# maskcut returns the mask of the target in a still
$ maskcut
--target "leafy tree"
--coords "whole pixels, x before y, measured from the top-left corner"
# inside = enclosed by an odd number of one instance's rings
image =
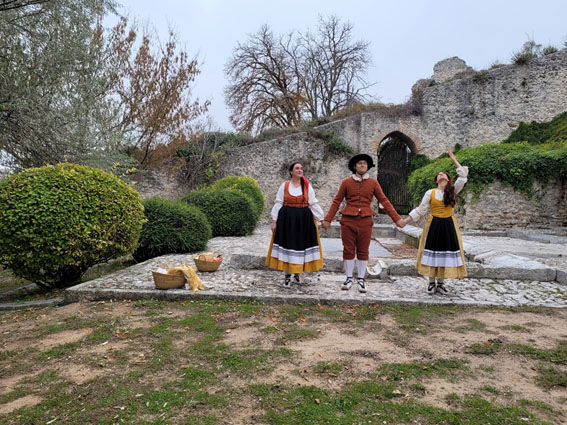
[[[178,50],[174,33],[170,30],[168,41],[163,45],[157,43],[156,49],[152,48],[156,43],[147,31],[141,34],[140,46],[135,49],[138,36],[135,26],[128,27],[127,19],[122,18],[120,22],[112,31],[112,35],[108,44],[109,50],[117,52],[117,81],[114,92],[119,99],[118,106],[119,118],[116,124],[128,141],[132,151],[142,165],[151,164],[152,160],[159,162],[172,154],[177,147],[191,138],[195,133],[191,123],[208,109],[209,102],[200,103],[192,98],[192,85],[200,72],[199,65],[196,57],[192,58],[183,50]],[[172,149],[165,149],[167,155],[158,155],[170,143]]]
[[[100,125],[112,116],[113,110],[104,96],[110,85],[101,69],[103,57],[99,40],[93,30],[105,12],[113,11],[113,3],[105,0],[59,0],[42,2],[12,2],[13,8],[0,10],[0,148],[9,153],[16,166],[27,167],[71,159],[85,152],[100,147],[99,140],[111,137]]]
[[[152,160],[163,160],[164,146],[181,143],[193,134],[192,121],[206,110],[208,104],[191,100],[191,89],[199,70],[197,60],[178,48],[172,32],[164,45],[159,44],[148,31],[138,35],[136,25],[129,25],[124,17],[111,31],[106,31],[101,23],[105,15],[114,12],[114,2],[110,0],[65,0],[37,1],[18,2],[19,7],[0,9],[0,148],[9,154],[15,166],[22,168],[66,161],[110,168],[114,162],[122,162],[133,154],[143,166],[151,164]]]

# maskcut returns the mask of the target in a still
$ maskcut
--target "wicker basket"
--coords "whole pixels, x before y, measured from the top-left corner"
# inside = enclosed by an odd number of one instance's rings
[[[213,259],[219,257],[218,251],[213,253],[202,254],[197,257],[194,257],[194,261],[196,266],[199,271],[204,272],[213,272],[217,270],[222,262],[222,258],[220,261]]]
[[[175,289],[182,288],[185,284],[186,280],[185,276],[182,271],[180,271],[170,274],[166,274],[157,272],[152,270],[152,273],[156,289]],[[167,269],[169,267],[166,265]]]

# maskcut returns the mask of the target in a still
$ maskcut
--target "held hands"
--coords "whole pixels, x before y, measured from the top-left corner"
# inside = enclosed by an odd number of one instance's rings
[[[400,219],[395,223],[398,227],[402,228],[406,226],[408,223],[412,221],[412,220],[411,216],[409,216],[404,219]]]
[[[330,228],[330,223],[328,221],[322,220],[321,223],[321,225],[325,230]]]

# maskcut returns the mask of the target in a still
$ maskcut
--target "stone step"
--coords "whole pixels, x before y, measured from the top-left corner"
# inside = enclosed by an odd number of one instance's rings
[[[478,262],[466,262],[468,277],[482,279],[501,279],[526,280],[551,282],[557,280],[557,270],[537,262],[527,260],[524,264],[517,261],[495,261],[483,264]],[[388,276],[418,276],[414,259],[381,259],[371,258],[369,263],[371,267],[379,263],[382,270],[377,276],[384,278]],[[246,270],[268,270],[265,261],[266,256],[260,255],[235,253],[230,256],[229,263],[231,268]],[[343,273],[343,259],[338,257],[326,257],[321,272]],[[496,260],[502,260],[501,256]]]

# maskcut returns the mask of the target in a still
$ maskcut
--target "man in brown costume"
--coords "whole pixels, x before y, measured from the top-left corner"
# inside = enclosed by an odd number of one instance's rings
[[[359,292],[364,293],[366,289],[364,277],[369,256],[369,247],[372,235],[373,217],[376,213],[369,206],[375,196],[392,220],[400,227],[404,227],[405,223],[384,194],[380,185],[376,179],[369,176],[368,170],[374,166],[372,157],[366,154],[359,154],[351,158],[348,165],[353,174],[343,180],[322,223],[323,228],[328,229],[342,202],[346,197],[346,207],[340,211],[342,216],[340,221],[341,227],[341,237],[343,245],[343,256],[346,279],[340,289],[347,290],[353,286],[354,259],[357,258],[357,284]]]

